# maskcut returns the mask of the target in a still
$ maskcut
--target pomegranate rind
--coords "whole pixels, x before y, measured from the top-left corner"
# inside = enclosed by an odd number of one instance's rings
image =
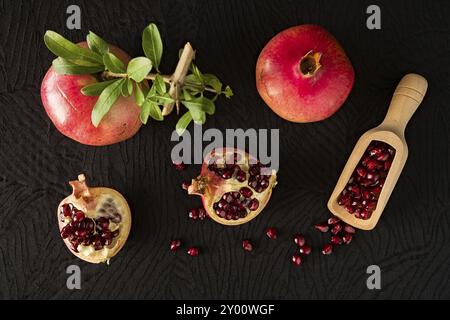
[[[78,195],[77,196],[73,193],[60,202],[57,211],[57,216],[59,228],[60,231],[66,224],[61,219],[60,213],[62,205],[71,203],[78,209],[84,212],[86,217],[95,218],[96,199],[99,199],[104,196],[112,198],[120,209],[121,219],[119,226],[120,230],[119,235],[115,238],[110,246],[106,246],[101,250],[95,251],[95,250],[86,255],[80,252],[75,252],[70,249],[71,245],[68,239],[63,239],[63,240],[70,252],[79,258],[90,263],[96,263],[108,262],[113,257],[122,249],[126,242],[130,233],[132,220],[131,215],[131,211],[125,198],[117,191],[111,188],[99,187],[89,188],[88,189],[91,199],[87,201]]]
[[[213,157],[222,155],[229,156],[235,153],[240,154],[245,161],[244,163],[239,162],[237,163],[244,171],[248,172],[249,161],[257,162],[256,158],[241,150],[230,148],[219,148],[211,152],[205,157],[200,174],[197,178],[193,179],[188,189],[188,194],[201,196],[204,207],[210,217],[215,221],[221,224],[231,226],[240,225],[248,222],[257,217],[263,211],[270,199],[272,191],[276,184],[276,171],[272,169],[268,188],[260,193],[257,192],[248,185],[248,180],[240,182],[233,178],[229,179],[224,184],[224,179],[216,175],[208,169],[209,162]],[[213,204],[218,201],[223,194],[232,191],[238,191],[243,187],[250,188],[253,192],[253,197],[259,200],[259,206],[257,210],[248,212],[246,217],[235,220],[230,220],[220,217],[213,208]]]

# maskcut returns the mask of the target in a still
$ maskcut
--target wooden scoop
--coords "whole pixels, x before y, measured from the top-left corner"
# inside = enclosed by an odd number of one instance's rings
[[[370,230],[375,227],[393,190],[407,159],[408,153],[408,148],[405,140],[404,133],[405,128],[410,119],[422,101],[428,86],[426,79],[419,75],[415,74],[407,74],[401,80],[394,93],[386,116],[383,122],[378,126],[364,133],[358,141],[349,158],[342,172],[334,190],[328,202],[328,207],[331,212],[346,223],[363,230]],[[365,220],[357,218],[351,214],[342,206],[338,204],[337,200],[340,194],[346,186],[355,168],[358,164],[367,148],[373,140],[382,141],[392,146],[396,151],[393,161],[378,199],[376,208],[369,219]]]

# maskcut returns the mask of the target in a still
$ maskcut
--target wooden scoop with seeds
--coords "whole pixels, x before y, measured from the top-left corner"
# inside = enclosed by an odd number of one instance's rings
[[[328,207],[331,212],[345,222],[359,229],[370,230],[375,227],[383,211],[404,166],[408,155],[408,149],[404,135],[404,131],[408,122],[422,101],[427,90],[427,80],[418,74],[407,74],[401,80],[394,93],[385,119],[379,126],[368,131],[361,136],[353,150],[342,172],[334,190],[328,202]],[[368,214],[366,219],[357,218],[359,211],[367,209],[367,207],[358,207],[361,203],[365,206],[368,202],[360,198],[365,195],[364,190],[367,179],[367,174],[378,178],[376,169],[367,173],[362,172],[361,177],[363,186],[351,180],[355,178],[354,172],[366,153],[369,146],[374,141],[379,141],[392,147],[396,151],[381,187],[381,192],[377,197],[375,209]],[[348,207],[342,204],[342,195],[351,187],[357,190],[345,198]],[[355,216],[354,210],[359,210]],[[373,184],[381,183],[377,180]],[[358,180],[361,178],[356,176]]]

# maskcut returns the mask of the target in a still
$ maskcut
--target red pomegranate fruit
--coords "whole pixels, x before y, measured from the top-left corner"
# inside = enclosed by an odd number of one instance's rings
[[[50,67],[43,80],[41,86],[41,98],[45,109],[51,120],[59,131],[64,135],[76,141],[87,145],[100,146],[113,144],[127,139],[133,136],[138,131],[142,124],[139,118],[140,109],[136,104],[133,96],[127,97],[121,96],[115,103],[96,128],[91,121],[91,114],[98,97],[94,96],[86,96],[82,94],[81,89],[85,86],[94,83],[98,81],[95,76],[90,74],[80,75],[65,75],[56,73],[53,67]],[[109,48],[125,65],[129,62],[130,58],[125,52],[114,46],[110,45]],[[86,41],[78,44],[81,47],[87,47]]]
[[[257,216],[264,208],[267,204],[271,196],[272,190],[276,183],[276,174],[275,170],[270,170],[260,163],[252,156],[241,150],[230,148],[223,148],[214,150],[205,157],[200,174],[197,178],[193,179],[188,189],[188,194],[198,195],[202,197],[203,205],[208,216],[217,222],[227,225],[238,225],[249,221]]]
[[[284,30],[272,38],[263,49],[258,58],[256,68],[256,83],[259,94],[268,106],[283,119],[294,122],[311,122],[323,120],[334,114],[342,105],[351,91],[354,81],[354,70],[343,49],[332,35],[325,29],[317,25],[300,25]]]
[[[66,198],[59,204],[57,213],[58,215],[60,234],[66,245],[74,255],[81,259],[91,263],[107,262],[121,250],[127,240],[131,226],[131,213],[127,202],[121,194],[113,189],[101,187],[93,188],[88,187],[85,180],[85,176],[80,174],[77,181],[69,182],[73,189],[72,194]]]

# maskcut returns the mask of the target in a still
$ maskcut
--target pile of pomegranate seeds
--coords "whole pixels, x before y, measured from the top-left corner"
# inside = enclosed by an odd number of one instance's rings
[[[292,262],[297,266],[301,265],[302,261],[302,257],[303,257],[310,254],[311,252],[311,248],[308,244],[307,246],[304,236],[303,236],[299,234],[295,234],[293,238],[293,242],[295,243],[298,248],[298,253],[294,253],[292,257]]]
[[[316,229],[323,233],[330,233],[330,243],[327,244],[322,248],[322,252],[325,256],[331,254],[334,246],[338,246],[344,244],[349,245],[353,239],[353,235],[356,233],[356,229],[349,225],[342,222],[339,218],[335,217],[330,217],[327,222],[315,225]]]
[[[377,205],[378,198],[380,194],[395,155],[395,150],[389,145],[383,142],[377,141],[372,141],[365,152],[361,160],[355,169],[345,188],[341,193],[338,199],[338,204],[345,207],[346,210],[357,218],[366,220],[370,218]]]
[[[194,208],[190,210],[189,209],[188,216],[189,218],[195,221],[198,220],[204,220],[209,217],[206,211],[203,207],[198,207],[200,208]]]
[[[111,245],[113,239],[119,235],[119,228],[112,231],[110,229],[110,222],[118,223],[120,220],[117,212],[112,212],[113,215],[109,217],[100,217],[94,220],[85,216],[84,212],[81,211],[71,204],[64,204],[61,208],[61,215],[62,221],[67,221],[67,223],[61,230],[61,237],[64,239],[68,239],[71,244],[71,248],[74,252],[78,252],[78,245],[91,246],[96,250],[101,250],[105,246]]]

